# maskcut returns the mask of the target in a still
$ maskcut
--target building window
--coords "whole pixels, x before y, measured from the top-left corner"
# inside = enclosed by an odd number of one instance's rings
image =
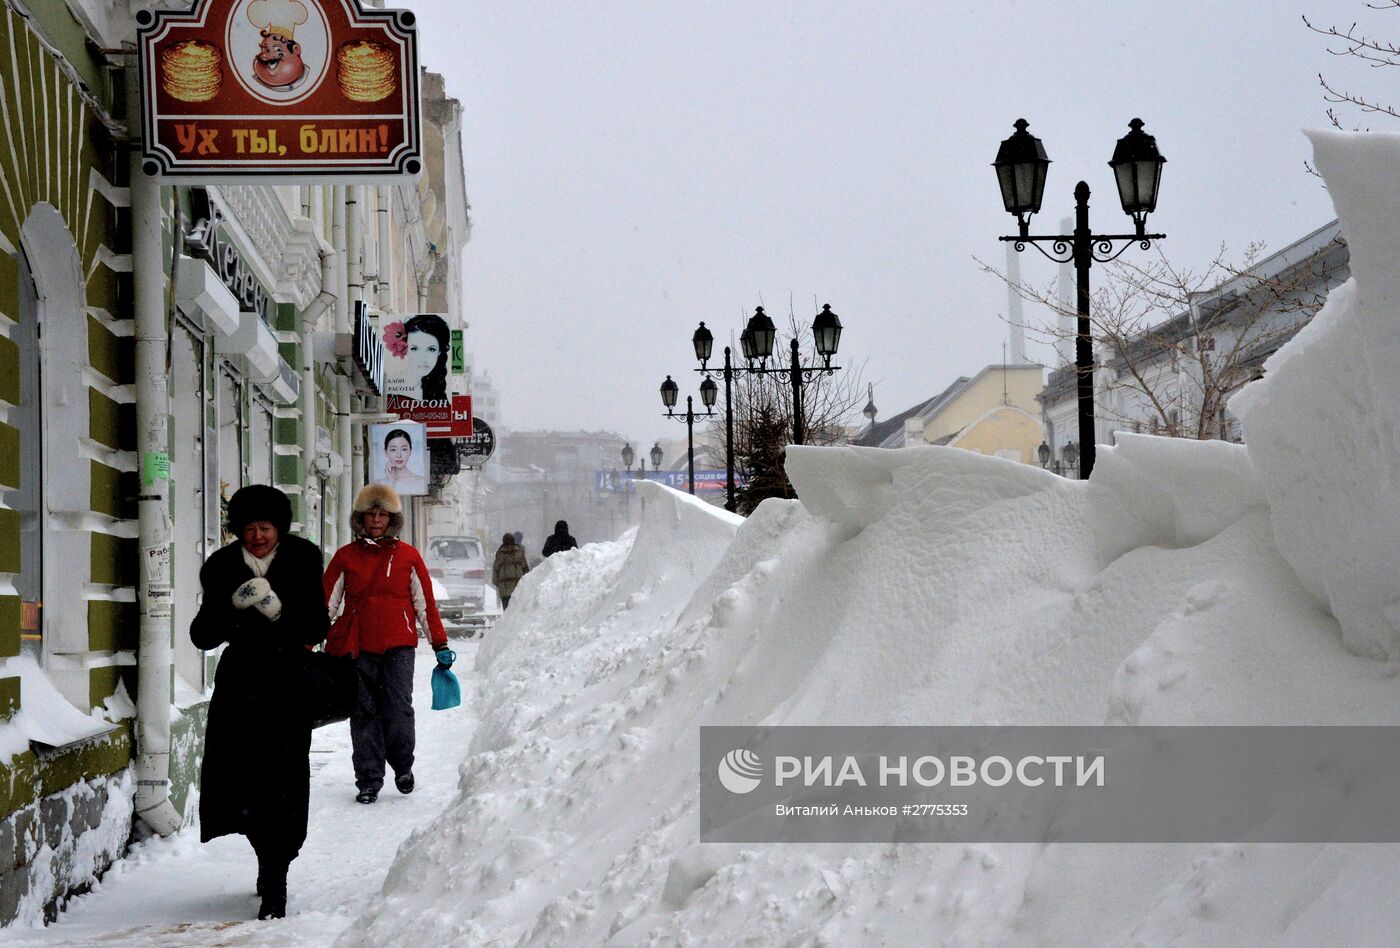
[[[258,484],[272,484],[274,467],[273,454],[273,410],[271,404],[265,398],[255,393],[252,402],[252,413],[249,437],[248,482]]]
[[[200,592],[199,571],[208,554],[206,470],[205,404],[207,395],[206,374],[206,344],[203,336],[181,323],[172,329],[170,391],[174,426],[170,449],[172,502],[176,513],[173,524],[174,620],[177,628],[187,628],[198,608]],[[204,665],[202,653],[191,644],[187,635],[176,635],[174,653],[176,670],[181,680],[197,691],[203,691]]]
[[[43,417],[38,294],[25,255],[22,251],[19,257],[19,321],[11,332],[20,354],[19,407],[9,415],[10,423],[18,430],[20,439],[20,487],[5,493],[5,504],[19,514],[20,571],[11,580],[20,600],[21,652],[43,662],[43,562],[45,525],[42,483]]]

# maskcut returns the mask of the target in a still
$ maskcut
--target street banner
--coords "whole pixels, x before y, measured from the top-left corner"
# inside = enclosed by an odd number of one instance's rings
[[[680,491],[688,491],[689,487],[686,470],[632,472],[610,469],[595,471],[595,490],[602,492],[616,492],[635,493],[635,480],[648,480],[661,483]],[[727,481],[727,472],[723,470],[696,470],[695,475],[696,495],[714,492],[724,492]],[[736,489],[741,489],[747,485],[745,480],[737,471],[735,477]]]
[[[386,411],[405,419],[424,424],[429,439],[444,438],[455,439],[472,437],[472,396],[455,394],[448,400],[417,401],[396,395],[386,396]]]
[[[422,424],[410,421],[370,425],[370,482],[386,484],[402,495],[422,495],[428,493],[427,464],[428,454],[426,432]]]
[[[480,467],[486,463],[494,452],[496,441],[493,430],[485,421],[478,417],[472,417],[472,435],[457,440],[459,462],[462,467]]]
[[[360,0],[195,0],[188,11],[140,11],[137,15],[142,114],[143,171],[150,176],[242,179],[254,183],[313,183],[331,174],[381,183],[385,176],[413,178],[422,171],[416,21],[411,11],[363,9]]]

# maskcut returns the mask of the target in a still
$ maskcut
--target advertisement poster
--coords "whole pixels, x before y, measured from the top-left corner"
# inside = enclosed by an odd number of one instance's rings
[[[423,424],[407,421],[370,425],[370,481],[393,487],[399,494],[409,496],[425,495],[428,491],[427,467],[428,461],[426,430]]]
[[[414,176],[422,172],[415,17],[410,11],[365,9],[356,0],[199,0],[189,12],[138,13],[143,129],[143,170],[150,175],[230,176],[256,179],[296,180],[329,174],[360,176]]]
[[[451,345],[451,332],[444,318],[435,314],[419,314],[407,318],[384,316],[379,317],[384,347],[383,391],[386,396],[396,396],[414,401],[449,401],[447,377]]]

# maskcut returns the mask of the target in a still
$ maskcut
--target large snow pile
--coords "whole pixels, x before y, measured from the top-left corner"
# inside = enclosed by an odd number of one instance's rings
[[[1397,223],[1400,219],[1400,190],[1394,183],[1400,135],[1315,133],[1313,137],[1317,166],[1325,176],[1349,245],[1352,279],[1332,294],[1326,306],[1295,340],[1266,363],[1267,378],[1245,390],[1231,405],[1244,421],[1247,440],[1264,479],[1279,547],[1310,593],[1339,619],[1348,646],[1379,658],[1400,655],[1400,583],[1396,583],[1400,549],[1400,345],[1400,262]]]
[[[1400,558],[1386,541],[1391,466],[1400,461],[1389,426],[1399,402],[1374,395],[1400,376],[1368,361],[1369,380],[1339,384],[1358,369],[1340,343],[1316,346],[1323,332],[1344,338],[1372,314],[1358,300],[1396,300],[1367,284],[1400,242],[1377,224],[1352,230],[1349,214],[1390,189],[1374,169],[1400,165],[1400,141],[1331,136],[1319,142],[1319,157],[1353,247],[1371,240],[1354,287],[1336,295],[1325,320],[1282,353],[1267,395],[1252,398],[1245,416],[1252,448],[1127,436],[1103,453],[1091,484],[955,449],[793,449],[787,465],[802,502],[768,502],[742,523],[654,484],[641,485],[647,508],[635,537],[555,556],[525,579],[470,676],[481,723],[462,769],[458,799],[402,847],[379,898],[343,937],[346,944],[598,945],[676,944],[1332,944],[1393,942],[1400,846],[699,845],[698,838],[698,727],[707,724],[1400,724],[1400,686],[1369,642],[1381,627],[1348,616],[1355,595],[1360,615],[1384,614],[1380,577],[1400,575]],[[1341,445],[1362,473],[1331,482],[1344,461],[1319,457]],[[1337,576],[1366,556],[1382,560],[1356,577]],[[1298,415],[1310,397],[1330,422]]]

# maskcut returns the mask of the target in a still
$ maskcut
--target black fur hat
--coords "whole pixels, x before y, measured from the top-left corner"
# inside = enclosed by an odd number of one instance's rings
[[[227,529],[237,537],[246,524],[257,521],[270,521],[277,529],[280,535],[284,535],[290,532],[292,517],[291,503],[286,494],[272,486],[255,484],[241,488],[229,499]]]

